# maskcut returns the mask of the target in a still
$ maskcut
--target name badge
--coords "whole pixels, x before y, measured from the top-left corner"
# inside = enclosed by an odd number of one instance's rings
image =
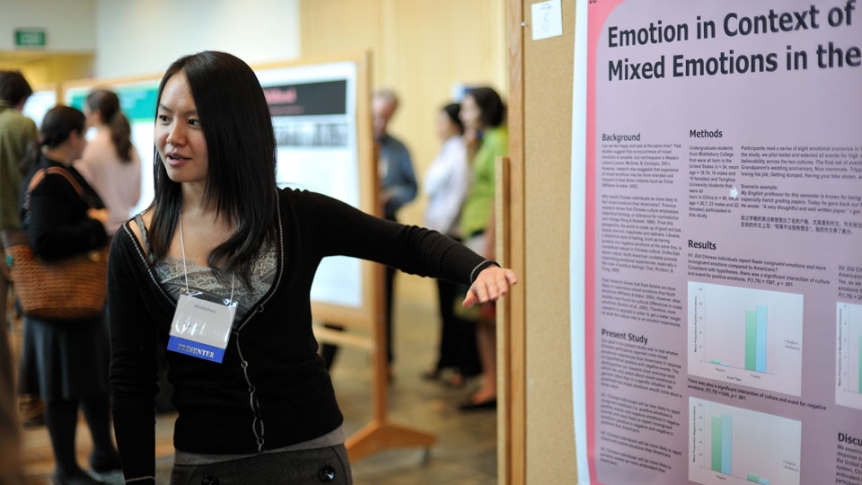
[[[195,290],[189,291],[183,289],[181,293],[171,327],[170,336],[167,349],[171,351],[214,362],[221,363],[228,343],[237,307],[237,302],[231,300],[207,295],[203,292]]]

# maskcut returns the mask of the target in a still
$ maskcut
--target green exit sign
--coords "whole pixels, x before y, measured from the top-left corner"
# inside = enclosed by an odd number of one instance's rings
[[[40,28],[28,28],[24,29],[15,29],[15,47],[46,47],[46,37],[45,30]]]

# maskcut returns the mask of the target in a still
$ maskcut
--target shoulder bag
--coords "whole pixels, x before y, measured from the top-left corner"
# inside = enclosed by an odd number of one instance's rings
[[[107,246],[57,261],[46,262],[35,256],[29,243],[26,230],[16,229],[0,231],[0,237],[5,248],[6,260],[14,286],[24,314],[37,318],[52,320],[75,320],[95,317],[104,311],[107,288]],[[29,202],[29,193],[49,174],[63,175],[82,198],[84,194],[81,186],[69,172],[59,167],[50,167],[36,172],[28,185],[25,201],[25,210]]]

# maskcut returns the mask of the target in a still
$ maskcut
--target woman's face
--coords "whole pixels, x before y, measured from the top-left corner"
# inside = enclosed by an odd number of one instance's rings
[[[95,114],[90,108],[86,101],[83,106],[82,112],[84,113],[86,122],[86,127],[89,128],[97,125],[97,122]]]
[[[205,183],[208,169],[208,156],[206,142],[194,100],[184,72],[180,71],[175,74],[167,81],[160,98],[155,126],[155,144],[168,176],[172,181],[180,183]]]
[[[468,94],[463,99],[459,116],[462,122],[467,130],[476,130],[484,128],[481,123],[481,110],[472,96]]]
[[[437,116],[436,129],[438,137],[444,141],[448,139],[454,135],[458,134],[458,128],[451,120],[445,111],[440,111]]]
[[[87,141],[84,132],[72,131],[69,136],[68,140],[67,140],[73,151],[73,160],[76,160],[82,157],[87,145]]]

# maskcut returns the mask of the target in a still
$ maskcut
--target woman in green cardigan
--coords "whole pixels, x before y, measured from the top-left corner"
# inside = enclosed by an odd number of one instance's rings
[[[494,228],[495,160],[498,156],[508,156],[508,132],[505,124],[506,118],[505,106],[498,93],[488,86],[470,90],[463,99],[460,117],[465,126],[465,140],[469,157],[472,161],[473,184],[462,209],[460,227],[466,246],[483,256],[487,260],[494,260],[495,245]],[[477,324],[477,338],[480,358],[483,369],[483,383],[481,388],[459,408],[465,411],[496,408],[496,335],[494,302],[482,305]]]

